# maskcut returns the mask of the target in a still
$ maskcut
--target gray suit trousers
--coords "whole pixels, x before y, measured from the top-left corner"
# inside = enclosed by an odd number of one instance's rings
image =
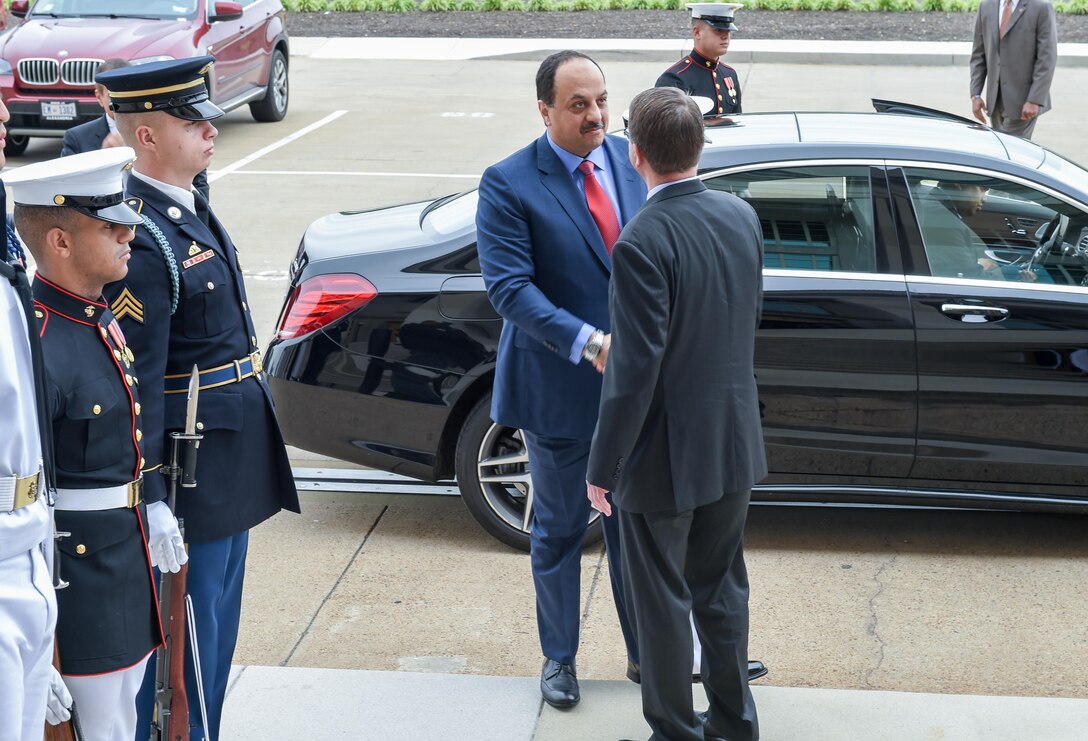
[[[619,509],[624,584],[630,620],[637,634],[641,660],[641,686],[644,715],[653,732],[651,741],[704,741],[704,727],[693,708],[690,683],[693,643],[687,615],[692,614],[702,647],[701,675],[709,701],[706,737],[723,737],[733,741],[756,741],[759,735],[756,709],[747,678],[749,587],[743,553],[743,531],[751,492],[731,493],[712,503],[686,512],[633,513]]]
[[[1026,121],[1021,119],[1021,109],[1005,111],[1003,102],[999,94],[994,107],[991,113],[991,125],[995,130],[1027,139],[1031,138],[1038,117]]]

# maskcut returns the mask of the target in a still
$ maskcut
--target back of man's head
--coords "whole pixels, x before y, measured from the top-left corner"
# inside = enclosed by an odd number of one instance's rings
[[[131,66],[127,60],[115,57],[103,61],[96,67],[95,72],[96,75],[103,72],[127,67]],[[95,86],[96,92],[100,92],[105,95],[109,95],[103,85],[96,83]]]
[[[702,116],[696,103],[676,87],[650,88],[640,93],[632,100],[629,110],[628,136],[654,172],[661,176],[689,170],[697,165],[703,148],[705,137]]]

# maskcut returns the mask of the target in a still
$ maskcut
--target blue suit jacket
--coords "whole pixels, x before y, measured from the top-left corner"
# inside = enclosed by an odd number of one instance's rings
[[[485,171],[480,185],[477,218],[479,256],[489,298],[505,321],[499,346],[491,416],[498,423],[525,429],[538,434],[589,441],[596,423],[602,378],[588,362],[571,363],[570,350],[584,322],[608,332],[608,285],[612,263],[583,196],[544,136]],[[626,139],[608,135],[604,141],[616,189],[621,226],[632,218],[645,201],[646,187],[629,162]]]

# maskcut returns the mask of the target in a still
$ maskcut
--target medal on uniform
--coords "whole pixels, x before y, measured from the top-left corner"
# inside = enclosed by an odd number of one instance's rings
[[[732,99],[735,99],[737,95],[737,92],[734,86],[732,77],[725,77],[724,80],[729,93]]]

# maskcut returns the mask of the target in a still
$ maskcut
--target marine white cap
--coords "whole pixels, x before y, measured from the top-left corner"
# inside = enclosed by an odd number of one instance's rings
[[[114,147],[82,153],[24,166],[4,174],[3,181],[11,189],[14,202],[20,206],[69,207],[99,220],[131,226],[142,223],[142,218],[124,202],[122,175],[136,159],[134,149],[127,147]]]
[[[733,21],[735,11],[743,7],[743,4],[735,3],[687,3],[686,7],[691,10],[693,19],[701,20],[719,30],[739,30]]]

